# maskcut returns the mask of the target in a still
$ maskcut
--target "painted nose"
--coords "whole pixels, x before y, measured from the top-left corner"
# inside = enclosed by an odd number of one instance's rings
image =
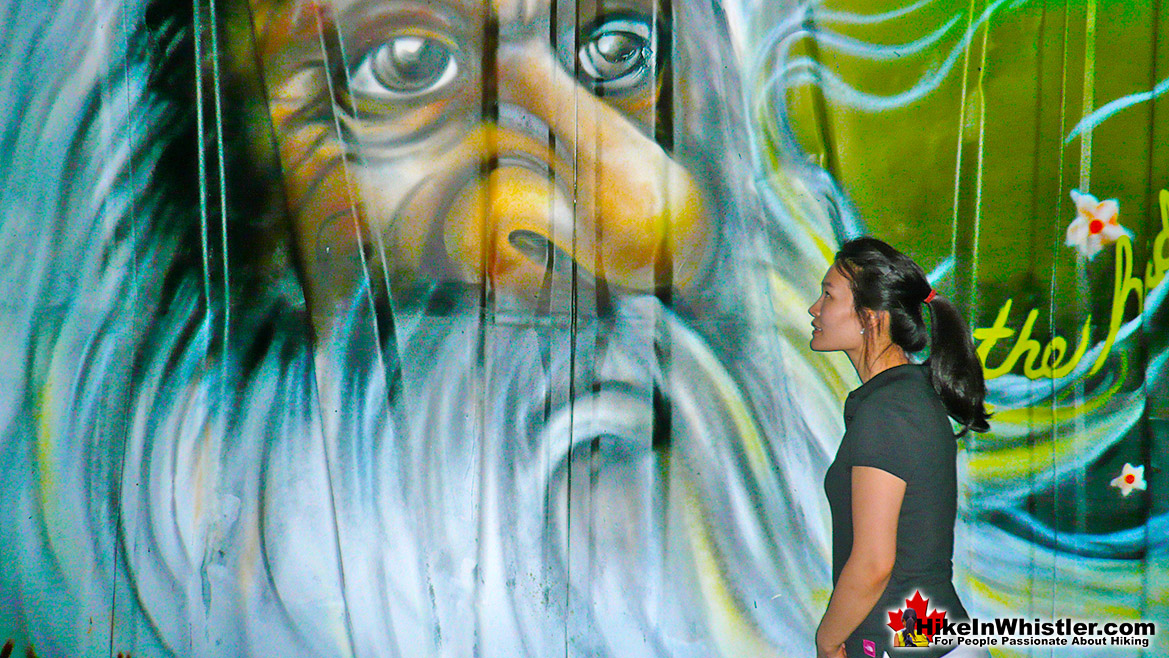
[[[592,277],[622,288],[646,292],[664,285],[682,289],[701,273],[708,251],[711,231],[699,190],[690,173],[624,116],[577,84],[545,46],[502,45],[496,60],[501,120],[485,126],[485,161],[494,163],[490,171],[474,180],[453,203],[443,234],[449,257],[467,270],[490,279],[496,287],[528,289],[542,285],[549,268],[575,263]],[[544,130],[544,143],[533,137]]]

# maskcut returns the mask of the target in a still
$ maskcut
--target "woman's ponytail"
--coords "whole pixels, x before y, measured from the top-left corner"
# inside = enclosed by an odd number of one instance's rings
[[[984,404],[986,391],[981,362],[978,358],[966,323],[956,307],[947,299],[937,296],[921,267],[910,258],[882,241],[868,236],[844,242],[836,256],[835,264],[849,281],[858,315],[867,310],[888,311],[890,340],[908,353],[917,353],[929,346],[929,363],[932,385],[942,401],[949,415],[962,425],[959,436],[969,431],[983,432],[989,429],[987,413]],[[923,306],[931,308],[932,328],[927,331]]]
[[[934,294],[929,304],[932,320],[929,363],[932,385],[942,400],[949,415],[962,425],[958,437],[969,431],[984,432],[989,429],[988,414],[984,405],[986,391],[981,362],[976,353],[968,327],[958,309],[946,298]]]

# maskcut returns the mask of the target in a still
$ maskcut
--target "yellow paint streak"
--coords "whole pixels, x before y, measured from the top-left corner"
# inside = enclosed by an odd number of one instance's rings
[[[41,502],[42,508],[45,512],[45,521],[50,517],[53,506],[52,501],[56,500],[55,492],[56,486],[52,467],[54,427],[52,421],[52,415],[49,411],[52,403],[49,380],[44,383],[38,390],[36,415],[37,419],[37,452]]]
[[[1120,391],[1124,382],[1118,377],[1107,390],[1079,403],[1070,405],[1057,407],[1039,406],[997,411],[993,419],[996,423],[1024,425],[1032,427],[1037,424],[1048,425],[1065,423],[1080,417],[1089,415],[1099,410],[1110,401],[1113,396]]]
[[[696,350],[695,357],[708,378],[714,385],[725,412],[733,424],[756,481],[763,481],[770,477],[773,470],[770,458],[752,414],[741,396],[738,388],[721,366],[717,358],[705,349]]]
[[[240,584],[240,591],[249,597],[254,595],[259,575],[257,567],[260,563],[261,559],[260,553],[261,541],[259,529],[260,525],[258,518],[248,510],[252,509],[246,502],[241,500],[241,506],[239,521],[243,528],[243,546],[241,551],[239,571],[237,577]]]
[[[975,578],[970,578],[965,581],[969,589],[976,594],[976,599],[988,600],[992,601],[1005,608],[1009,608],[1017,606],[1018,602],[1014,596],[1009,596],[1005,593],[993,589],[984,582]]]
[[[782,164],[777,161],[772,164],[776,174],[771,177],[771,188],[788,210],[791,217],[802,230],[797,232],[811,240],[821,256],[826,267],[834,261],[836,250],[835,243],[830,243],[821,236],[825,234],[825,228],[813,225],[807,218],[806,209],[819,209],[818,203],[798,185],[798,179],[790,178],[784,174]],[[823,218],[825,225],[827,225],[827,218]]]
[[[974,455],[970,459],[970,471],[977,474],[980,479],[1007,480],[1026,477],[1049,471],[1052,464],[1071,462],[1082,449],[1085,439],[1079,432],[1064,432],[1064,438],[1045,441],[1037,445],[1012,447]],[[1124,412],[1110,418],[1107,424],[1095,428],[1094,434],[1107,436],[1134,421],[1143,411],[1143,405],[1128,405]]]
[[[737,602],[721,575],[723,571],[702,515],[698,497],[688,484],[685,489],[684,509],[686,516],[690,542],[695,560],[695,568],[709,625],[721,654],[725,656],[750,656],[755,657],[778,656],[778,651],[759,635],[754,625],[748,622],[738,608]]]

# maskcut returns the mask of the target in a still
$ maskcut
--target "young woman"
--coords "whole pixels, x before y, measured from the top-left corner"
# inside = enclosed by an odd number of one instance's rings
[[[844,351],[854,366],[863,384],[849,394],[844,411],[846,430],[836,457],[825,478],[833,529],[833,595],[815,636],[819,657],[880,657],[892,648],[894,636],[887,624],[917,591],[951,621],[968,618],[952,584],[952,561],[956,498],[956,445],[950,417],[961,427],[959,433],[988,430],[984,378],[966,325],[955,306],[935,293],[918,264],[880,240],[864,237],[843,244],[822,282],[822,293],[809,310],[813,328],[811,348],[817,351]],[[912,649],[914,656],[941,655],[951,647]],[[926,364],[913,364],[908,356],[930,348]],[[927,313],[933,330],[927,332]]]

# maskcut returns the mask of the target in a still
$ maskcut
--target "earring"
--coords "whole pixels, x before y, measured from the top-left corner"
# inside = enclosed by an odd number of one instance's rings
[[[862,334],[863,336],[865,329],[864,331],[864,327],[860,328],[860,334]]]

